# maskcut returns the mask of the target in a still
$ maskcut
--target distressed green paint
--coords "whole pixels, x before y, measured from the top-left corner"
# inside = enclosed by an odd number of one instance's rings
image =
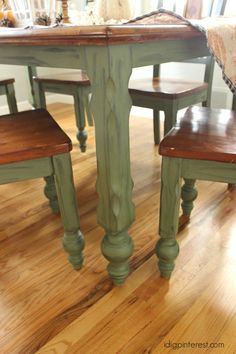
[[[231,163],[227,163],[210,161],[196,160],[186,159],[182,159],[182,174],[184,178],[193,179],[213,181],[217,182],[230,183],[235,183],[236,173],[236,168],[235,164]]]
[[[93,120],[91,112],[89,106],[89,95],[91,90],[90,87],[82,86],[81,87],[75,86],[73,92],[75,113],[76,125],[78,129],[77,136],[77,140],[79,141],[80,145],[81,152],[85,152],[86,150],[86,142],[88,134],[85,128],[86,124],[86,116],[87,118],[88,123],[91,127],[93,124]]]
[[[132,190],[132,182],[130,174],[129,125],[129,113],[131,102],[128,92],[128,81],[133,67],[149,65],[171,61],[178,61],[201,55],[205,55],[209,53],[205,44],[201,39],[197,38],[193,40],[186,39],[175,41],[159,41],[110,45],[109,41],[104,45],[80,45],[68,46],[64,45],[58,46],[31,46],[22,44],[13,46],[5,45],[1,46],[0,55],[0,62],[4,64],[25,65],[82,69],[86,70],[90,79],[92,92],[92,110],[94,114],[96,141],[96,149],[98,170],[97,188],[99,196],[98,215],[98,220],[105,230],[105,235],[102,246],[105,257],[109,260],[109,272],[115,284],[122,284],[129,272],[128,259],[132,252],[133,246],[127,231],[134,218],[134,208],[131,200]],[[171,247],[176,251],[176,242],[172,239],[174,243]]]
[[[195,180],[191,179],[186,179],[185,177],[181,192],[181,197],[183,201],[182,200],[181,206],[183,211],[183,215],[190,217],[191,212],[193,208],[193,203],[195,199],[196,199],[198,194],[197,189],[195,186]]]
[[[30,86],[29,99],[30,104],[35,108],[37,108],[37,104],[35,95],[34,82],[33,77],[37,75],[37,72],[36,67],[32,66],[28,66],[26,69],[27,73],[27,75],[29,82]]]
[[[88,65],[87,72],[92,83],[92,96],[91,103],[94,114],[96,142],[97,163],[98,167],[97,190],[99,195],[98,212],[98,222],[104,227],[106,234],[102,243],[102,251],[105,257],[109,262],[108,271],[114,283],[118,285],[123,283],[129,272],[128,258],[131,256],[133,249],[132,241],[127,231],[134,218],[134,207],[131,199],[132,193],[133,183],[131,179],[130,168],[129,127],[129,114],[131,106],[131,99],[127,100],[128,94],[128,83],[131,72],[131,54],[128,46],[113,46],[109,48],[101,48],[98,53],[96,47],[91,47],[87,49],[87,59]],[[104,102],[103,106],[100,102]]]
[[[51,208],[54,213],[59,213],[60,211],[59,207],[58,202],[57,194],[55,185],[54,176],[53,175],[44,177],[46,183],[44,189],[44,193],[46,197],[49,201],[49,204]]]
[[[194,38],[196,39],[174,40],[164,40],[152,41],[144,43],[132,43],[129,45],[130,47],[134,67],[139,67],[154,64],[159,64],[172,61],[183,61],[183,60],[201,56],[209,55],[209,51],[207,48],[206,43],[200,38]]]
[[[10,113],[15,113],[18,111],[17,106],[16,98],[15,95],[14,84],[4,84],[4,85],[0,83],[0,95],[6,95],[8,105]]]
[[[3,46],[5,49],[1,49],[0,58],[1,63],[9,65],[11,64],[15,65],[36,66],[50,67],[61,68],[77,68],[86,69],[86,62],[84,59],[84,47],[80,46],[35,46],[25,45],[27,46],[21,45],[7,46]]]
[[[156,248],[156,253],[159,259],[158,265],[160,270],[161,276],[165,278],[169,278],[174,268],[174,261],[178,254],[179,250],[178,244],[176,240],[176,236],[178,228],[178,222],[181,187],[181,159],[162,158],[161,178],[160,215],[160,221],[159,228],[160,238],[157,243]]]
[[[29,160],[21,162],[0,165],[0,183],[3,184],[15,182],[27,179],[39,178],[43,176],[48,176],[53,173],[53,169],[51,159],[39,158],[36,160]]]
[[[76,270],[82,267],[83,261],[83,257],[84,239],[83,235],[80,230],[80,223],[77,208],[76,197],[76,193],[74,188],[73,177],[70,154],[60,154],[62,155],[57,155],[52,158],[55,174],[55,182],[57,190],[58,200],[62,219],[65,231],[63,242],[63,247],[69,253],[68,259]]]

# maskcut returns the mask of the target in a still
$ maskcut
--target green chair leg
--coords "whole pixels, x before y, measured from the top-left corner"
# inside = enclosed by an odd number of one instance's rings
[[[196,180],[190,179],[184,179],[184,183],[182,187],[181,194],[182,202],[181,206],[183,211],[183,213],[180,219],[180,223],[179,227],[181,228],[187,224],[189,222],[191,213],[193,208],[193,203],[194,201],[197,197],[198,193],[197,189],[195,185]]]
[[[80,223],[78,214],[77,209],[73,179],[70,154],[63,154],[52,157],[54,169],[55,177],[55,182],[57,190],[58,199],[61,216],[65,231],[63,241],[63,246],[66,252],[69,254],[68,259],[75,269],[81,268],[83,261],[83,256],[82,252],[84,247],[84,239],[83,235],[80,230]]]
[[[10,113],[16,113],[18,112],[16,99],[15,94],[14,85],[12,84],[7,84],[6,89],[6,95],[9,108]]]
[[[46,197],[49,201],[49,204],[51,208],[54,213],[59,213],[60,211],[58,203],[58,199],[57,194],[55,183],[54,176],[46,176],[48,177],[44,177],[46,184],[44,188],[44,193]]]
[[[82,100],[84,107],[87,119],[89,126],[93,126],[94,125],[93,123],[94,121],[92,113],[91,113],[89,97],[90,89],[89,87],[87,90],[82,90]]]
[[[181,197],[183,201],[181,205],[183,211],[183,215],[190,219],[190,216],[193,209],[193,203],[196,198],[198,193],[196,188],[195,185],[196,180],[194,179],[190,179],[184,178],[184,183],[182,187],[181,193]]]
[[[74,99],[75,115],[76,123],[78,130],[77,136],[77,140],[79,141],[81,152],[85,152],[86,150],[87,131],[85,129],[86,124],[85,111],[83,103],[83,92],[82,94],[83,88],[78,88],[76,93],[74,95]]]
[[[46,98],[45,93],[43,89],[42,85],[37,83],[35,86],[35,97],[39,109],[39,107],[41,108],[45,108],[46,110]]]
[[[33,78],[35,76],[37,76],[37,72],[36,67],[32,66],[28,66],[27,68],[28,78],[30,86],[29,99],[30,104],[31,104],[35,109],[40,106],[37,106],[37,102],[35,90],[35,86]]]
[[[164,130],[164,136],[169,132],[176,122],[177,118],[178,108],[177,104],[172,103],[166,107],[165,112]]]
[[[174,268],[174,262],[179,252],[179,247],[176,240],[176,236],[178,229],[178,221],[180,201],[181,185],[180,171],[181,171],[181,159],[162,158],[162,178],[161,193],[160,226],[159,228],[160,238],[156,246],[156,254],[159,259],[158,265],[160,270],[161,276],[169,279]]]
[[[156,110],[153,110],[153,122],[154,138],[154,142],[157,146],[160,142],[160,111]]]

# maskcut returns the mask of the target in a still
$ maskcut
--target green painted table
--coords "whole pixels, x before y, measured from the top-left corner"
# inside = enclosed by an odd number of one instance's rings
[[[108,271],[114,283],[118,285],[123,283],[129,273],[128,259],[132,255],[133,247],[132,241],[128,233],[128,229],[134,219],[134,206],[132,202],[132,190],[133,184],[130,171],[129,127],[129,114],[131,106],[131,100],[128,93],[128,83],[132,68],[166,62],[174,60],[178,61],[208,54],[205,37],[190,26],[182,25],[115,25],[111,26],[76,26],[38,29],[0,29],[0,63],[7,64],[31,65],[52,67],[79,68],[86,70],[91,81],[92,93],[91,108],[94,113],[96,141],[97,167],[97,188],[99,199],[97,212],[99,224],[105,229],[105,234],[102,244],[102,253],[109,262]]]

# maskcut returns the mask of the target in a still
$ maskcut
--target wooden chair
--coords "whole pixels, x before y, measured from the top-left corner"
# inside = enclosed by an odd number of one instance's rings
[[[16,96],[15,98],[14,82],[15,82],[14,78],[9,78],[11,79],[0,79],[0,95],[6,95],[7,100],[10,113],[15,113],[18,111],[17,107]]]
[[[159,266],[161,274],[164,278],[169,278],[174,267],[174,261],[178,254],[179,248],[176,239],[179,222],[179,213],[180,197],[184,201],[182,202],[183,216],[185,221],[189,220],[193,206],[193,202],[197,195],[197,191],[194,185],[196,179],[223,182],[232,184],[236,184],[236,112],[224,109],[212,109],[205,107],[192,106],[187,111],[182,119],[171,130],[164,138],[160,144],[159,149],[159,153],[163,156],[162,161],[161,186],[159,240],[156,247],[156,253],[159,258]],[[181,179],[183,178],[185,182],[181,190]],[[234,109],[236,109],[236,100],[234,100]]]
[[[78,128],[77,138],[80,144],[80,148],[83,153],[86,149],[87,133],[85,129],[86,123],[86,118],[87,116],[88,123],[91,127],[93,124],[93,120],[90,112],[89,105],[90,82],[85,72],[78,70],[74,72],[48,75],[37,75],[37,71],[36,67],[32,67],[28,67],[29,78],[31,85],[32,94],[33,100],[33,105],[38,108],[46,108],[46,103],[45,92],[50,92],[68,95],[72,95],[74,98],[74,104],[76,124]]]
[[[68,259],[76,270],[82,266],[83,258],[82,252],[84,245],[84,240],[81,232],[77,210],[71,163],[70,154],[72,147],[70,139],[60,128],[47,111],[42,109],[28,111],[1,116],[0,123],[0,184],[10,183],[21,180],[42,177],[46,179],[45,196],[49,198],[50,204],[54,212],[60,210],[65,232],[63,240],[64,249],[69,253]]]
[[[154,137],[155,144],[159,144],[160,140],[160,126],[159,111],[164,111],[165,116],[164,127],[164,135],[169,131],[176,121],[178,110],[188,107],[188,106],[202,102],[202,106],[210,106],[214,65],[214,61],[213,57],[209,56],[210,57],[198,58],[187,61],[185,63],[205,64],[204,82],[200,82],[191,80],[181,80],[173,78],[165,78],[161,76],[161,72],[160,65],[155,65],[153,69],[153,78],[148,79],[146,78],[130,80],[129,89],[134,107],[135,106],[144,107],[153,109]],[[187,0],[185,8],[182,15],[186,18],[200,18],[202,11],[202,0]],[[218,15],[223,13],[226,4],[226,0],[212,0],[206,15],[210,16],[211,14]],[[158,7],[163,6],[163,1],[158,1]]]

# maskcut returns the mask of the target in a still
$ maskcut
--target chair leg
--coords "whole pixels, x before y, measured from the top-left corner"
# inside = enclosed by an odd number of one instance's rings
[[[89,126],[93,126],[94,125],[93,123],[94,121],[92,113],[91,114],[90,103],[89,98],[90,88],[86,89],[84,87],[81,91],[82,95],[82,100],[84,108],[85,113],[87,118],[87,121]]]
[[[30,86],[29,99],[29,101],[33,108],[37,108],[37,103],[35,95],[35,84],[33,78],[35,76],[37,76],[37,70],[35,66],[28,66],[27,68],[28,78]]]
[[[81,268],[83,261],[83,257],[84,239],[83,235],[80,230],[80,223],[77,208],[74,185],[70,154],[68,153],[66,154],[57,155],[52,158],[53,162],[58,199],[61,215],[62,220],[64,227],[65,232],[63,240],[63,246],[66,252],[69,254],[68,259],[75,269]]]
[[[79,141],[80,145],[81,152],[85,152],[86,150],[87,131],[85,129],[86,122],[85,117],[85,108],[83,104],[82,93],[80,89],[81,88],[78,88],[76,94],[74,94],[74,100],[75,114],[76,124],[78,129],[77,136],[77,140]]]
[[[46,184],[44,188],[44,193],[46,197],[49,201],[49,204],[51,208],[54,213],[59,213],[60,211],[58,203],[58,199],[57,194],[55,183],[54,176],[46,176],[48,177],[44,177]]]
[[[173,103],[172,103],[166,107],[165,112],[164,130],[164,136],[167,134],[174,125],[176,122],[177,118],[178,108],[177,103],[176,105],[174,101]]]
[[[189,222],[191,213],[194,205],[193,204],[194,201],[197,197],[198,193],[197,189],[195,185],[196,180],[190,179],[184,179],[184,183],[182,187],[181,193],[182,203],[181,205],[183,212],[179,220],[179,230],[183,229],[186,225]]]
[[[9,108],[10,113],[17,113],[18,111],[16,99],[15,93],[14,86],[13,84],[8,84],[6,88],[6,95]]]
[[[202,104],[203,107],[211,107],[211,99],[212,93],[211,95],[211,90],[208,90],[206,101],[203,101]]]
[[[37,82],[33,82],[34,98],[34,102],[35,108],[45,108],[46,110],[46,98],[45,93],[43,87],[40,83]]]
[[[160,111],[156,110],[153,110],[153,121],[154,137],[154,144],[158,145],[160,142]]]
[[[160,211],[160,224],[159,228],[160,238],[156,246],[156,253],[159,259],[158,265],[160,270],[161,276],[165,278],[169,278],[174,268],[174,262],[179,252],[179,247],[176,238],[178,227],[178,221],[181,187],[181,180],[180,176],[181,168],[181,159],[174,158],[174,159],[164,157],[162,160],[161,177],[161,188]]]

